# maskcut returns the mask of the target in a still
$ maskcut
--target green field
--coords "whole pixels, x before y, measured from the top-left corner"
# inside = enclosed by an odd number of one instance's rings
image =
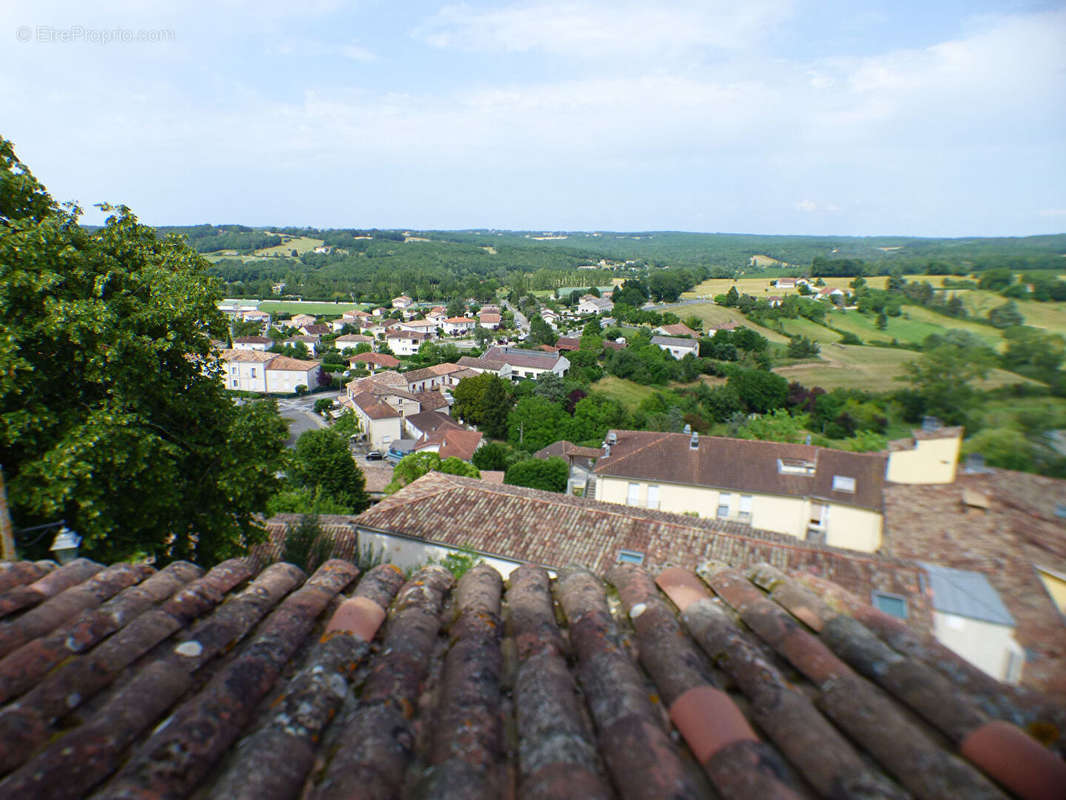
[[[781,319],[782,327],[787,334],[795,336],[804,336],[820,344],[840,342],[841,335],[828,328],[805,318]]]
[[[763,335],[772,342],[785,343],[789,341],[787,337],[774,331],[754,323],[749,320],[737,309],[707,303],[668,307],[672,311],[683,319],[690,316],[694,316],[703,321],[705,331],[709,330],[711,326],[723,324],[731,321],[753,329]]]
[[[806,386],[820,386],[826,389],[841,388],[851,388],[872,391],[891,391],[902,386],[895,378],[904,374],[903,365],[918,356],[913,352],[891,348],[830,344],[822,346],[820,360],[777,368],[773,371],[792,381],[797,381]]]
[[[323,240],[307,237],[294,237],[287,234],[280,234],[283,238],[282,244],[256,250],[254,255],[261,256],[291,256],[291,252],[294,248],[300,256],[323,244]]]
[[[285,312],[293,314],[304,313],[318,315],[332,315],[339,316],[346,311],[360,308],[360,304],[347,303],[309,302],[264,300],[260,302],[259,309],[268,312]]]
[[[1066,335],[1066,304],[1059,302],[1048,302],[1044,303],[1028,300],[1014,300],[1024,317],[1027,325],[1042,328],[1052,333]],[[1007,299],[993,292],[981,290],[962,290],[958,293],[971,315],[984,318],[990,310],[1006,303]]]
[[[738,292],[756,297],[781,296],[799,293],[794,289],[781,289],[770,285],[771,277],[766,274],[757,277],[733,279],[729,278],[715,278],[704,281],[682,296],[688,299],[703,297],[712,297],[719,294],[726,294],[734,285]],[[822,279],[826,286],[848,289],[854,278],[842,277],[830,277]],[[943,276],[905,275],[906,280],[929,281],[934,288],[942,285]],[[866,278],[867,285],[872,288],[881,289],[886,288],[888,276],[871,276]]]
[[[590,385],[590,391],[598,392],[618,401],[629,411],[633,411],[643,400],[651,396],[656,391],[654,387],[639,384],[629,380],[607,375]]]

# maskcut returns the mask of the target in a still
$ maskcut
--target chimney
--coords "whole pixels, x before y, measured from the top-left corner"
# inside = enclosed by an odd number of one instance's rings
[[[606,442],[609,446],[617,443],[617,433],[614,431],[609,431],[606,438]]]
[[[686,423],[684,426],[683,431],[686,435],[690,435],[692,432],[691,424]]]
[[[606,458],[610,457],[611,451],[611,447],[610,443],[605,442],[603,446],[604,452],[604,457]]]
[[[694,432],[691,436],[689,445],[691,450],[697,450],[699,445],[699,436],[698,432]]]

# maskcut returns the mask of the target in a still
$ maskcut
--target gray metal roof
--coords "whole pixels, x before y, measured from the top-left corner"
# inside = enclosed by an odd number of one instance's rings
[[[928,575],[934,610],[938,612],[952,614],[1001,625],[1014,626],[1016,622],[1003,603],[998,593],[982,573],[955,569],[928,563],[920,562]]]

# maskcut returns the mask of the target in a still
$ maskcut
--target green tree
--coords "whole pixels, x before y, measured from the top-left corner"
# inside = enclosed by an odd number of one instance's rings
[[[566,398],[568,394],[568,389],[563,378],[556,374],[551,372],[544,372],[535,379],[534,395],[548,400],[555,403],[562,403]]]
[[[820,351],[820,346],[815,342],[805,336],[799,336],[790,340],[787,350],[789,358],[809,358],[817,356]]]
[[[175,558],[191,558],[206,566],[242,552],[265,536],[253,516],[275,492],[286,429],[272,404],[236,407],[225,391],[210,340],[225,339],[228,326],[216,307],[222,296],[206,262],[177,237],[160,238],[124,207],[113,209],[103,228],[90,231],[78,225],[79,208],[58,206],[16,156],[10,142],[0,139],[0,364],[0,454],[14,523],[21,528],[62,519],[82,536],[84,553],[106,562],[141,554],[153,555],[161,564]]]
[[[554,457],[547,459],[528,459],[520,461],[508,468],[503,479],[506,484],[526,487],[561,493],[566,491],[569,474],[569,466],[563,458]]]
[[[326,496],[358,513],[368,507],[369,499],[365,492],[365,477],[354,461],[347,441],[332,429],[319,429],[304,432],[297,440],[291,460],[289,477],[297,488],[320,489]]]
[[[530,332],[526,340],[535,345],[546,344],[544,345],[554,346],[558,338],[557,334],[545,320],[538,315],[534,315],[530,320]]]
[[[569,418],[564,409],[559,405],[543,398],[533,396],[521,398],[507,418],[508,441],[513,445],[527,451],[535,451],[563,438],[565,434],[565,426]]]
[[[786,406],[788,395],[788,380],[773,373],[760,370],[737,369],[727,380],[727,387],[732,389],[747,412],[764,413]]]
[[[437,452],[427,451],[408,454],[398,462],[394,468],[392,481],[386,486],[385,492],[390,495],[431,471],[438,471],[443,473],[475,478],[479,478],[480,474],[476,467],[455,457],[451,457],[441,460]]]
[[[992,309],[988,313],[988,319],[994,327],[1002,329],[1014,326],[1024,325],[1025,319],[1015,302],[1012,300],[1004,304]]]
[[[995,354],[982,344],[961,341],[961,337],[938,337],[918,359],[904,363],[905,377],[924,402],[926,413],[934,415],[952,424],[964,424],[977,402],[977,391],[971,381],[985,377],[995,362]],[[967,333],[963,331],[953,331],[949,333]]]
[[[489,442],[484,444],[475,451],[472,460],[474,466],[481,470],[504,471],[517,459],[513,450],[506,444],[502,442]]]
[[[505,438],[507,434],[507,417],[513,405],[513,387],[509,382],[491,373],[486,372],[476,376],[460,380],[453,392],[454,402],[452,412],[455,417],[475,426],[487,437],[497,439]]]

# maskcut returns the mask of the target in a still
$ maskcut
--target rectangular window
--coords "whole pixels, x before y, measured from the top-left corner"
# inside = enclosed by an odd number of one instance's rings
[[[638,565],[643,564],[644,558],[644,554],[638,551],[624,550],[624,549],[619,552],[618,561],[624,563],[630,563]]]
[[[854,493],[856,489],[856,482],[855,478],[841,475],[833,475],[832,487],[834,491],[840,491]]]
[[[659,495],[660,486],[656,485],[648,485],[646,507],[650,509],[658,509],[660,504]]]
[[[640,485],[637,483],[629,483],[626,503],[631,506],[635,506],[639,504],[639,493]]]
[[[251,377],[254,378],[256,377],[256,369],[255,367],[251,367],[250,372]]]
[[[899,595],[882,592],[876,590],[872,592],[872,605],[883,612],[901,619],[907,619],[907,604],[906,600],[903,596]]]
[[[814,462],[804,459],[786,458],[780,458],[777,463],[779,473],[784,474],[811,475],[815,474],[815,466]]]
[[[234,378],[232,381],[232,388],[237,388],[239,384],[239,383],[238,379]]]
[[[719,497],[719,503],[717,513],[717,517],[721,518],[730,516],[730,508],[732,501],[732,497],[730,493],[721,493]]]
[[[750,495],[740,495],[738,517],[740,521],[750,523],[752,515],[752,509],[753,497]]]

